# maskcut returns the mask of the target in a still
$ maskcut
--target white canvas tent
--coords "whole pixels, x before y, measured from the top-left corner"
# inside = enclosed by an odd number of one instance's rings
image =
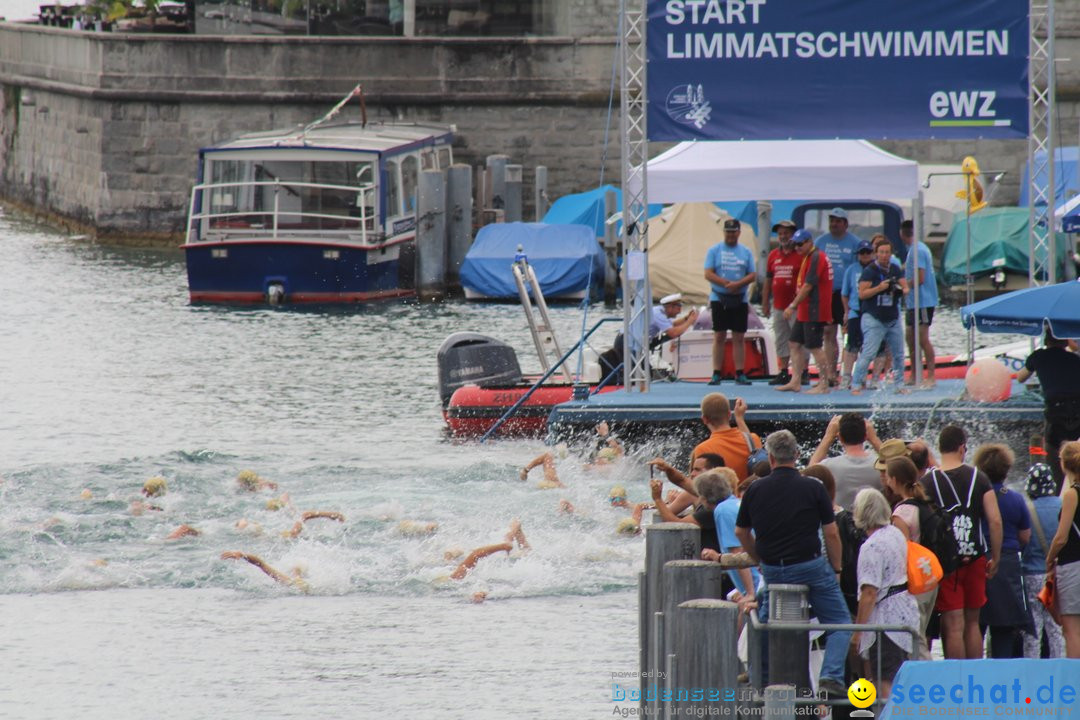
[[[652,203],[703,202],[778,199],[825,200],[871,198],[914,198],[919,190],[917,162],[897,157],[863,140],[789,140],[785,141],[697,141],[680,143],[647,163],[648,200]]]
[[[723,222],[731,216],[711,203],[686,203],[673,205],[649,220],[649,269],[651,290],[655,299],[679,291],[686,302],[692,304],[707,304],[710,290],[709,284],[704,278],[704,260],[709,248],[724,241]],[[758,251],[756,234],[752,228],[743,222],[739,241],[756,256]]]

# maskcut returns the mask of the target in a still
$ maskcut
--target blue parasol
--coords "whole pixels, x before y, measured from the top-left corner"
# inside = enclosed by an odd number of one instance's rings
[[[1080,338],[1080,281],[1070,281],[1052,285],[1030,288],[1004,294],[965,306],[960,310],[964,327],[969,328],[973,322],[979,331],[991,333],[1016,333],[1034,336],[1042,335],[1045,323],[1049,326],[1053,335],[1060,339]]]

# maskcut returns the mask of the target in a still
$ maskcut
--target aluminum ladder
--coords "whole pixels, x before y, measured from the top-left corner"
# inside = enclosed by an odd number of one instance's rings
[[[546,303],[534,271],[529,264],[523,249],[519,244],[512,267],[514,279],[530,330],[543,369],[547,374],[552,368],[553,363],[560,363],[564,355],[552,328]],[[570,384],[573,380],[563,361],[559,369],[565,383]]]

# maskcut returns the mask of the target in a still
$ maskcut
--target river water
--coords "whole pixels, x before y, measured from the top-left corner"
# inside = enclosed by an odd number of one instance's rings
[[[436,392],[435,350],[449,332],[475,329],[518,347],[526,370],[537,364],[520,308],[504,305],[388,304],[345,310],[234,309],[189,306],[180,251],[103,248],[0,214],[0,276],[4,301],[0,332],[0,613],[0,715],[24,718],[342,717],[372,713],[471,718],[612,716],[611,675],[636,670],[636,576],[643,560],[643,540],[617,537],[612,528],[627,512],[605,505],[611,484],[626,484],[632,501],[646,499],[645,449],[607,473],[586,472],[572,455],[559,463],[566,490],[544,491],[517,479],[518,468],[545,448],[539,441],[517,440],[484,445],[447,441]],[[533,548],[529,555],[487,557],[461,582],[450,581],[445,552],[498,542],[516,516]],[[278,584],[249,564],[219,557],[229,549],[258,554],[282,572],[303,571],[308,592]],[[131,512],[144,480],[157,474],[168,480],[160,511]],[[933,330],[941,351],[961,351],[965,338],[947,309]],[[296,540],[281,536],[306,509],[341,512],[345,521],[311,520]],[[568,341],[581,331],[580,309],[552,308],[555,329]],[[234,478],[245,468],[279,484],[277,491],[240,492]],[[400,532],[400,522],[438,523],[435,534],[417,537]],[[167,539],[181,523],[199,529],[198,537]],[[556,511],[562,497],[578,508],[572,517]],[[288,492],[286,507],[274,512],[267,502]],[[480,605],[470,600],[480,590],[489,598]]]
[[[636,669],[636,573],[642,564],[643,540],[616,537],[613,527],[626,512],[604,506],[609,487],[634,478],[584,472],[571,456],[559,469],[569,489],[543,492],[516,472],[544,446],[526,439],[480,446],[446,441],[436,392],[435,352],[444,337],[457,329],[497,335],[523,350],[531,345],[520,309],[507,306],[384,304],[344,312],[190,307],[179,251],[113,249],[70,240],[53,231],[0,215],[0,275],[5,308],[0,320],[0,716],[25,718],[358,717],[370,713],[469,718],[611,716],[610,673]],[[484,559],[463,582],[449,581],[444,552],[500,542],[511,519],[520,518],[533,552]],[[246,562],[221,560],[226,549],[258,554],[283,572],[302,567],[309,593],[277,584]],[[157,503],[163,510],[133,515],[129,506],[149,476],[165,476],[169,490]],[[234,477],[245,468],[280,484],[277,492],[238,492]],[[280,536],[307,509],[341,512],[346,521],[311,520],[296,540]],[[564,337],[577,337],[580,311],[552,308],[556,326]],[[398,531],[402,520],[439,524],[433,536],[409,537]],[[197,527],[201,536],[171,541],[166,536],[181,523]],[[630,498],[645,500],[645,473],[637,466]],[[557,513],[558,499],[566,497],[578,508],[575,517]],[[267,501],[288,492],[292,506],[267,510]],[[481,590],[489,599],[478,605],[469,600]]]

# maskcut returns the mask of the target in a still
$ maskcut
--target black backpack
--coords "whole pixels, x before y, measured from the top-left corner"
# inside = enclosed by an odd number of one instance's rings
[[[946,475],[946,481],[956,501],[953,505],[946,507],[938,481],[936,469],[931,472],[938,504],[930,503],[928,508],[925,530],[920,528],[921,544],[931,550],[937,556],[945,574],[949,574],[963,564],[966,556],[961,553],[954,528],[958,518],[966,516],[964,511],[971,505],[977,472],[974,467],[966,501],[961,501],[951,480]],[[923,521],[924,509],[920,507],[920,525]],[[975,527],[973,531],[981,532],[981,528]]]
[[[963,565],[963,560],[958,551],[958,544],[954,534],[952,517],[949,512],[932,502],[909,499],[900,504],[917,506],[919,515],[920,537],[919,544],[934,553],[942,567],[943,573],[947,575]]]

